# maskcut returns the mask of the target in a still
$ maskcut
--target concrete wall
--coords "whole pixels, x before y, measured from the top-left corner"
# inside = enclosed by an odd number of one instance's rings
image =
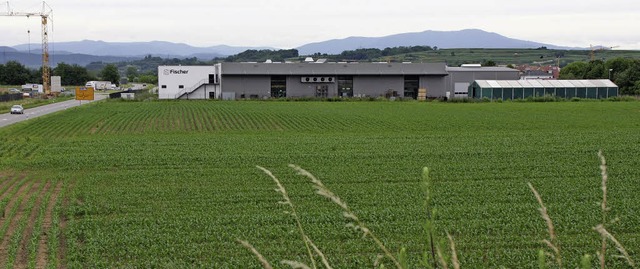
[[[427,97],[434,98],[445,96],[445,80],[448,78],[446,77],[420,76],[419,88],[427,88]]]
[[[327,86],[328,92],[327,97],[337,97],[337,84],[336,79],[337,77],[333,76],[333,82],[315,83],[302,82],[302,76],[287,76],[287,97],[314,97],[316,94],[316,88],[320,86]],[[328,76],[322,76],[325,77],[330,77]]]
[[[61,77],[59,76],[51,76],[51,92],[62,92],[61,79]]]
[[[353,76],[353,93],[355,98],[359,96],[364,97],[373,97],[384,96],[387,91],[390,90],[396,91],[399,97],[404,96],[404,76]]]
[[[404,76],[353,76],[353,96],[372,97],[384,96],[388,90],[396,91],[399,97],[404,96]],[[259,98],[270,97],[271,83],[271,76],[223,76],[222,83],[223,92],[236,92],[236,98],[241,98],[243,93],[247,99],[252,95],[258,95]],[[320,86],[327,86],[328,93],[327,97],[338,97],[338,88],[337,77],[334,77],[334,82],[316,83],[301,82],[303,76],[287,76],[286,80],[287,86],[287,97],[295,98],[300,97],[312,97],[316,96],[316,88]],[[422,76],[420,79],[420,88],[427,88],[428,97],[435,97],[444,96],[445,81],[444,77],[434,76]],[[194,92],[194,95],[203,94]]]
[[[265,97],[270,97],[271,95],[270,91],[271,87],[271,76],[223,76],[221,83],[223,92],[236,92],[236,98],[242,98],[243,93],[245,98],[249,98],[253,95],[257,95],[257,97],[261,99]]]

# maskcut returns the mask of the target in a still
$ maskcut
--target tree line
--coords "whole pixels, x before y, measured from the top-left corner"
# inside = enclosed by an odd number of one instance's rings
[[[262,62],[269,60],[278,62],[282,62],[287,59],[299,57],[299,53],[297,49],[290,49],[286,50],[247,50],[238,54],[226,57],[224,60],[226,62]]]
[[[352,50],[348,50],[344,51],[336,56],[342,60],[373,61],[384,57],[402,54],[413,53],[418,52],[431,51],[437,49],[437,47],[433,48],[429,46],[402,46],[398,47],[388,47],[384,49],[371,48],[367,48]]]
[[[119,84],[120,76],[116,66],[112,64],[107,65],[95,75],[88,71],[86,67],[83,67],[76,64],[71,65],[64,63],[59,63],[56,67],[51,70],[51,76],[60,76],[62,85],[80,86],[85,84],[87,81],[98,80],[110,81],[115,84]],[[30,83],[42,84],[42,68],[37,69],[31,69],[16,61],[10,61],[5,64],[0,64],[0,85],[22,85]]]
[[[587,62],[574,62],[567,65],[560,70],[560,79],[611,79],[619,88],[621,94],[632,95],[640,95],[640,59],[616,58],[605,61],[599,60]]]

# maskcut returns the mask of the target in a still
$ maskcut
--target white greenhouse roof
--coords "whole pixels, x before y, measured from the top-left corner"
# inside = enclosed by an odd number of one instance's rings
[[[617,88],[618,86],[611,81],[606,79],[602,79],[600,80],[478,80],[474,81],[482,88],[605,88],[603,87],[612,88]]]

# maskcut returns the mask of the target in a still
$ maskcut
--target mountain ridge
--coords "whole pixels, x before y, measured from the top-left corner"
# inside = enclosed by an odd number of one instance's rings
[[[431,46],[446,49],[461,48],[531,48],[546,47],[550,49],[580,49],[578,48],[566,47],[525,40],[521,40],[507,37],[499,34],[478,29],[465,29],[456,31],[439,31],[429,30],[421,32],[415,32],[395,34],[379,37],[361,37],[355,36],[344,38],[311,43],[298,47],[300,54],[306,55],[318,53],[338,54],[345,50],[353,50],[359,48],[374,48],[383,49],[387,47],[410,46]]]
[[[192,57],[192,55],[206,55],[212,58],[226,56],[239,53],[249,49],[274,49],[269,47],[238,47],[223,45],[204,47],[197,47],[182,43],[176,43],[164,41],[132,42],[108,42],[100,40],[82,40],[76,41],[50,43],[49,47],[52,52],[59,54],[81,54],[99,56],[138,57],[143,57],[147,55],[162,56],[169,58],[180,57],[178,58]],[[23,44],[10,47],[22,52],[26,52],[30,44]],[[32,43],[30,48],[39,48],[41,45]]]
[[[510,38],[499,34],[478,29],[466,29],[455,31],[430,31],[402,33],[378,37],[359,37],[355,36],[310,43],[297,47],[300,55],[311,55],[316,53],[339,54],[346,50],[354,50],[360,48],[374,48],[383,49],[389,47],[412,46],[430,46],[444,49],[455,48],[507,48],[523,49],[545,47],[551,49],[585,49],[558,46],[531,41]],[[266,49],[273,50],[277,49],[270,47],[253,47],[221,45],[205,47],[197,47],[184,43],[178,43],[163,41],[133,42],[110,42],[98,40],[80,40],[82,41],[60,42],[50,43],[49,48],[53,67],[59,62],[83,65],[97,61],[108,62],[134,60],[150,55],[167,59],[176,58],[195,58],[207,60],[229,56],[251,49],[258,50]],[[14,59],[28,66],[37,66],[39,61],[40,44],[23,44],[14,46],[0,46],[0,64]]]

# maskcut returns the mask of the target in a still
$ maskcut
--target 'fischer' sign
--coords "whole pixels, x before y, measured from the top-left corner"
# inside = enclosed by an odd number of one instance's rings
[[[181,74],[188,74],[189,70],[182,70],[170,69],[166,69],[163,71],[164,75]]]

